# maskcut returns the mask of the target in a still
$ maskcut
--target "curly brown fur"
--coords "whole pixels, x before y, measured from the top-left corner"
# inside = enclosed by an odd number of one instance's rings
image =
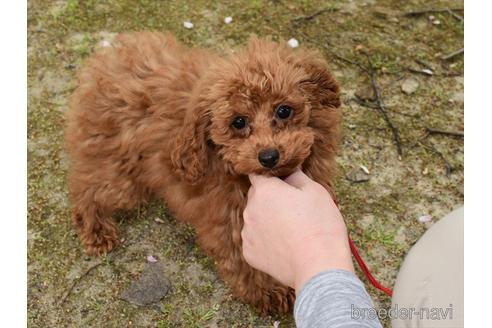
[[[232,288],[235,295],[256,307],[259,312],[288,312],[294,301],[295,292],[269,276],[250,267],[243,258],[241,248],[242,213],[246,203],[249,184],[247,174],[252,172],[280,176],[287,175],[299,166],[310,176],[330,190],[338,132],[339,87],[319,54],[301,49],[293,50],[272,41],[252,38],[244,50],[225,57],[206,50],[185,48],[170,35],[147,32],[119,35],[116,45],[93,56],[79,75],[79,85],[72,97],[67,118],[66,143],[71,159],[69,186],[72,205],[72,219],[88,254],[99,255],[111,251],[117,243],[117,228],[111,216],[116,209],[130,209],[154,195],[163,199],[175,216],[195,226],[199,245],[216,260],[219,274]],[[263,167],[258,160],[258,153],[265,148],[276,148],[281,156],[273,168]],[[293,108],[293,115],[287,119],[280,119],[273,114],[280,104]],[[247,126],[238,130],[230,125],[237,115],[246,118]]]

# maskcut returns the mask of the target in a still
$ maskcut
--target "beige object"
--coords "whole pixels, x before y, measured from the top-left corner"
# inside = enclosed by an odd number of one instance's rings
[[[462,207],[447,215],[431,227],[412,248],[406,257],[401,268],[396,281],[392,303],[392,328],[409,327],[430,327],[434,328],[447,327],[459,328],[464,326],[463,304],[464,300],[464,208]]]

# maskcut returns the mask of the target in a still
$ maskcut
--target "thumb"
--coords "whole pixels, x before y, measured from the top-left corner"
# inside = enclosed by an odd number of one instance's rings
[[[248,175],[250,181],[253,187],[257,187],[261,185],[268,184],[271,186],[275,186],[285,184],[282,180],[277,177],[273,176],[260,175],[252,173]]]
[[[296,170],[296,171],[284,179],[285,182],[294,187],[298,189],[304,189],[305,185],[306,187],[311,180],[311,179],[299,169]]]

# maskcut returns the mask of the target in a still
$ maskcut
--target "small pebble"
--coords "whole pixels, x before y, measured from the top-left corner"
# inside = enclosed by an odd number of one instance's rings
[[[361,100],[366,101],[372,101],[376,100],[376,94],[373,87],[369,85],[363,85],[355,91],[355,96]]]
[[[346,179],[353,183],[360,183],[369,181],[370,177],[370,175],[365,172],[362,168],[358,167],[359,168],[355,168],[349,172],[346,176]]]
[[[404,80],[401,85],[401,88],[404,93],[408,95],[412,94],[417,91],[417,90],[419,87],[419,82],[416,80],[412,78],[408,78]]]
[[[193,23],[192,23],[189,21],[185,21],[183,24],[184,27],[188,29],[192,29],[194,27]]]
[[[299,47],[299,41],[297,39],[293,38],[292,38],[287,42],[288,44],[291,48],[295,48]]]
[[[224,20],[225,24],[230,24],[232,21],[233,20],[231,16],[227,16],[229,17],[225,17],[225,18]]]

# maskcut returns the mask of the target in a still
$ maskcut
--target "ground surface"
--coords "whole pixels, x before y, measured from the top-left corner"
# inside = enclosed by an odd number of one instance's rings
[[[219,50],[244,44],[250,33],[284,39],[297,38],[302,46],[318,48],[327,58],[343,89],[344,136],[340,145],[339,176],[336,181],[336,190],[352,235],[375,274],[387,285],[393,284],[404,254],[434,221],[463,202],[463,138],[436,134],[425,137],[426,127],[463,132],[463,56],[459,55],[447,61],[440,57],[463,47],[463,23],[448,12],[403,16],[408,11],[432,8],[458,8],[463,6],[462,1],[376,1],[258,0],[221,2],[209,1],[94,1],[54,1],[38,0],[28,2],[28,180],[28,320],[31,327],[191,327],[272,326],[277,319],[282,327],[293,326],[292,318],[258,318],[249,307],[234,300],[228,288],[217,278],[212,261],[205,257],[195,245],[193,229],[175,221],[158,202],[145,205],[120,217],[123,245],[103,259],[85,257],[69,221],[69,207],[65,180],[68,164],[63,148],[63,114],[67,108],[67,98],[75,86],[75,73],[89,54],[112,39],[113,33],[146,29],[171,31],[186,44],[210,47]],[[121,294],[145,269],[150,254],[164,264],[164,270],[172,285],[172,291],[156,306],[138,307],[121,300]],[[390,118],[401,134],[402,156],[398,156],[391,132],[378,109],[360,105],[360,99],[371,99],[369,74],[352,62],[368,66],[368,57],[376,73],[376,79]],[[378,307],[388,307],[391,300],[369,286],[370,292]],[[434,76],[411,72],[408,68],[425,69],[415,59],[423,60],[433,68]],[[346,177],[363,176],[361,165],[369,170],[369,181],[353,184]],[[188,30],[183,27],[184,20],[192,20],[195,28]],[[417,219],[428,214],[434,218],[425,224]],[[223,21],[226,16],[233,16],[233,22],[227,26]],[[324,7],[328,10],[312,15]]]

